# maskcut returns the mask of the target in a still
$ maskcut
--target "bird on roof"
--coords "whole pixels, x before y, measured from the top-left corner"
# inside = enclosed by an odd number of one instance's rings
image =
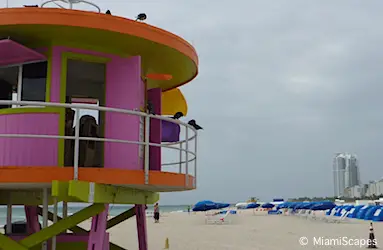
[[[111,15],[111,11],[109,10],[107,10],[106,13],[107,15]]]
[[[187,123],[192,126],[197,130],[203,130],[203,128],[197,124],[196,125],[196,121],[194,120],[195,119],[191,120]]]
[[[145,13],[141,13],[136,17],[136,21],[140,20],[141,21],[147,20],[146,19],[147,17]]]
[[[185,115],[181,112],[179,112],[175,113],[175,115],[171,118],[175,119],[178,119],[184,116]]]

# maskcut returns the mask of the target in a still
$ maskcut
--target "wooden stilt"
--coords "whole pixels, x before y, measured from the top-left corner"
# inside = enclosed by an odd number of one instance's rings
[[[135,205],[136,211],[137,231],[138,236],[139,250],[148,250],[147,237],[146,220],[145,205]]]
[[[27,230],[28,234],[32,234],[36,232],[40,231],[40,227],[38,217],[38,207],[36,206],[24,206],[25,214],[26,214]]]
[[[105,246],[104,242],[106,237],[107,215],[108,215],[109,205],[107,204],[104,211],[97,215],[92,218],[92,223],[90,233],[89,232],[88,250],[104,250],[104,246]]]

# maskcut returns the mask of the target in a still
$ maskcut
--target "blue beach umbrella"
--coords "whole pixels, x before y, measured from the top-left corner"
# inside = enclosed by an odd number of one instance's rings
[[[246,207],[246,209],[252,209],[256,208],[260,206],[260,204],[254,203],[249,203]]]
[[[228,203],[216,203],[217,209],[220,209],[225,208],[230,206],[230,204]]]
[[[276,205],[274,205],[270,203],[264,203],[266,204],[262,204],[261,207],[264,208],[272,208]]]
[[[217,209],[217,204],[214,202],[209,200],[205,200],[203,201],[197,202],[194,206],[192,210],[195,211],[207,211],[215,209]]]
[[[318,204],[314,204],[311,208],[311,210],[315,211],[324,210],[332,209],[336,206],[333,202],[332,204],[330,203],[316,203]]]

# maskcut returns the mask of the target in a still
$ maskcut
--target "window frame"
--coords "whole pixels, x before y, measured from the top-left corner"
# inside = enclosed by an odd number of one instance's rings
[[[40,60],[38,61],[33,61],[20,64],[17,64],[9,65],[1,67],[1,68],[5,69],[9,68],[16,67],[18,68],[17,85],[17,96],[16,101],[22,101],[21,98],[22,98],[23,82],[23,73],[24,65],[40,63],[47,62],[47,72],[46,79],[48,79],[48,73],[49,75],[48,68],[48,60]],[[23,106],[18,104],[16,105],[12,105],[11,109],[12,108],[17,108]],[[45,93],[47,90],[47,83],[45,83]],[[46,92],[44,96],[44,103],[46,100]],[[25,106],[28,107],[37,107],[35,106]]]

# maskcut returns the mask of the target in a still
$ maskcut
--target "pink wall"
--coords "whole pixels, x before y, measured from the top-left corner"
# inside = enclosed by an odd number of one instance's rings
[[[58,139],[17,138],[0,138],[0,166],[57,166],[58,154]],[[4,114],[0,115],[0,134],[29,134],[52,135],[58,135],[58,127],[59,115],[52,113],[28,113],[24,114]]]
[[[150,161],[149,166],[150,170],[154,170],[161,171],[161,148],[159,147],[154,146],[150,146],[149,157],[150,157]],[[150,142],[154,143],[161,144],[162,135],[161,130],[161,120],[157,119],[151,119],[150,126]],[[154,109],[155,114],[162,114],[161,110],[162,104],[161,100],[162,94],[162,90],[159,88],[155,88],[157,89],[152,89],[148,91],[148,100],[149,100],[153,103]]]
[[[106,82],[106,106],[125,109],[138,110],[143,105],[144,99],[144,86],[141,80],[141,61],[139,56],[127,58],[123,58],[114,55],[60,46],[55,46],[52,50],[52,72],[51,91],[50,93],[52,102],[58,102],[60,98],[60,80],[62,64],[61,61],[61,56],[63,52],[68,52],[84,54],[104,57],[112,59],[107,63]],[[143,164],[139,157],[139,145],[116,143],[104,143],[105,147],[104,156],[104,168],[133,169],[142,169]],[[106,120],[105,131],[105,137],[108,138],[139,141],[139,117],[135,116],[107,112],[105,116]]]
[[[140,98],[141,74],[141,61],[140,57],[125,58],[115,59],[108,63],[107,68],[106,101],[106,106],[116,108],[135,110],[139,110],[141,102]],[[142,169],[139,158],[139,145],[135,144],[111,143],[105,143],[104,164],[104,168],[135,169]],[[106,114],[105,137],[109,138],[134,141],[139,141],[140,118],[137,116],[107,112]]]

